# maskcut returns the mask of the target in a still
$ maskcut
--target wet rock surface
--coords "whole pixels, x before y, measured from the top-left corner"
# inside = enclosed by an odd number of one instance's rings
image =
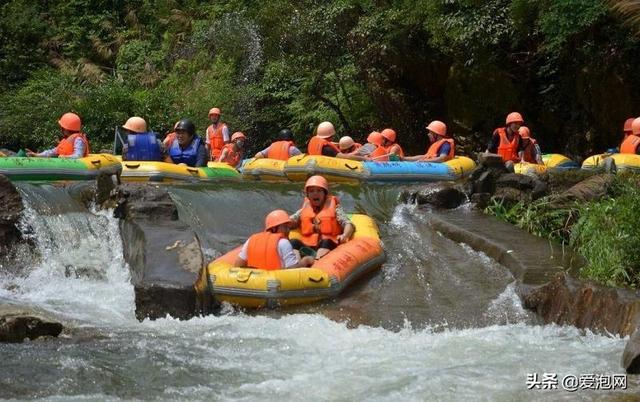
[[[20,194],[7,177],[0,174],[0,258],[6,257],[11,251],[16,244],[22,241],[22,236],[20,231],[17,226],[24,208]]]
[[[167,313],[175,318],[189,319],[195,313],[195,293],[193,285],[204,262],[199,241],[189,226],[178,220],[177,209],[165,187],[144,184],[125,184],[112,191],[111,200],[115,205],[115,212],[121,219],[121,229],[125,259],[129,263],[135,294],[137,319],[166,317]]]
[[[63,331],[63,325],[42,314],[30,309],[9,305],[0,305],[0,342],[15,343],[23,342],[26,338],[32,340],[43,337],[56,337]]]
[[[627,344],[623,353],[622,360],[622,365],[625,369],[627,373],[632,374],[640,374],[640,328],[634,332]]]

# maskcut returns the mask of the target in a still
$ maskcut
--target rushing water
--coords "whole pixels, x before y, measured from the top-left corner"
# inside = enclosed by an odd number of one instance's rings
[[[0,345],[0,397],[13,399],[84,400],[132,399],[209,400],[518,400],[599,399],[605,396],[616,397],[618,391],[527,390],[527,374],[557,373],[559,379],[566,375],[621,373],[620,358],[626,340],[553,325],[542,326],[520,306],[509,272],[481,253],[450,241],[428,227],[428,215],[409,205],[396,205],[397,190],[390,187],[354,189],[337,188],[346,209],[368,211],[378,220],[388,259],[380,272],[364,280],[338,301],[279,312],[245,313],[228,307],[222,315],[179,321],[169,318],[141,323],[135,320],[133,291],[123,254],[117,221],[106,212],[91,213],[71,198],[66,190],[48,186],[20,185],[28,209],[22,227],[35,240],[36,250],[21,265],[0,273],[0,301],[38,306],[55,313],[69,329],[59,339]],[[276,206],[294,210],[300,202],[299,186],[259,186],[252,191],[233,186],[227,189],[181,187],[172,189],[172,196],[181,203],[180,217],[199,233],[210,256],[237,244],[260,223],[265,213]],[[629,393],[638,389],[637,379],[629,378]],[[230,213],[242,206],[242,214]]]

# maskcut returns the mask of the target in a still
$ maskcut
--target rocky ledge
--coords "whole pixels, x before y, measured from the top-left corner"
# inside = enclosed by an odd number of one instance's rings
[[[56,337],[63,331],[63,325],[42,313],[29,309],[11,305],[0,305],[0,342],[17,343],[23,342],[26,338],[32,340],[43,337]]]

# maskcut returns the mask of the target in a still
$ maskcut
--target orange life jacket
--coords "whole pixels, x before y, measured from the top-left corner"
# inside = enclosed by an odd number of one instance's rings
[[[318,213],[314,212],[312,207],[308,198],[305,198],[300,216],[300,229],[302,236],[302,242],[306,245],[312,247],[317,247],[320,240],[325,239],[330,239],[338,243],[337,237],[342,233],[342,229],[337,219],[336,209],[339,204],[338,198],[332,195],[328,195],[324,205]],[[315,229],[314,221],[318,222],[319,234]]]
[[[218,122],[216,128],[214,128],[213,124],[208,126],[206,132],[207,137],[210,147],[211,160],[216,160],[219,156],[223,147],[225,144],[224,142],[223,129],[227,125],[223,122]]]
[[[504,127],[500,127],[493,132],[498,134],[500,138],[500,141],[497,152],[502,158],[504,162],[509,161],[519,162],[518,152],[519,140],[519,134],[515,133],[511,141],[508,140],[506,130]]]
[[[241,162],[242,156],[240,152],[235,151],[234,145],[230,143],[223,146],[223,150],[227,149],[224,159],[220,158],[219,162],[224,162],[233,167],[237,167]],[[220,154],[222,156],[222,150]]]
[[[531,137],[527,139],[522,139],[524,144],[523,157],[523,161],[530,163],[538,163],[536,156],[537,156],[536,147],[537,141]]]
[[[282,268],[281,260],[278,251],[278,244],[279,240],[285,238],[285,233],[280,233],[262,232],[253,235],[249,238],[247,248],[247,267],[269,270],[276,270]]]
[[[84,152],[82,157],[86,157],[90,153],[88,141],[86,137],[83,133],[74,133],[67,137],[62,139],[56,147],[56,151],[58,156],[66,156],[73,155],[74,151],[74,143],[76,138],[80,138],[84,144]]]
[[[388,160],[387,150],[382,146],[377,146],[377,147],[374,151],[369,154],[367,158],[374,161],[388,161],[389,159]]]
[[[307,148],[307,155],[322,155],[322,150],[325,145],[329,146],[336,150],[336,152],[340,152],[339,148],[329,141],[327,139],[316,136],[313,136],[309,142]]]
[[[638,147],[640,144],[640,137],[635,135],[629,135],[625,138],[620,147],[620,153],[635,154],[637,153]]]
[[[289,148],[295,144],[291,141],[276,141],[271,144],[269,148],[268,153],[265,157],[272,159],[285,160],[289,160]]]
[[[450,144],[450,149],[445,160],[446,161],[453,159],[455,154],[455,141],[451,138],[441,138],[433,143],[428,149],[425,158],[434,158],[439,156],[439,151],[442,145],[446,142]]]

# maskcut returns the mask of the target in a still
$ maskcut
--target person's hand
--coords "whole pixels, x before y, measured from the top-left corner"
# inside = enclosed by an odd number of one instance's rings
[[[29,151],[26,152],[26,156],[31,157],[37,156],[37,153],[29,150]]]
[[[339,235],[338,234],[337,239],[339,244],[345,243],[348,239],[344,233]]]

